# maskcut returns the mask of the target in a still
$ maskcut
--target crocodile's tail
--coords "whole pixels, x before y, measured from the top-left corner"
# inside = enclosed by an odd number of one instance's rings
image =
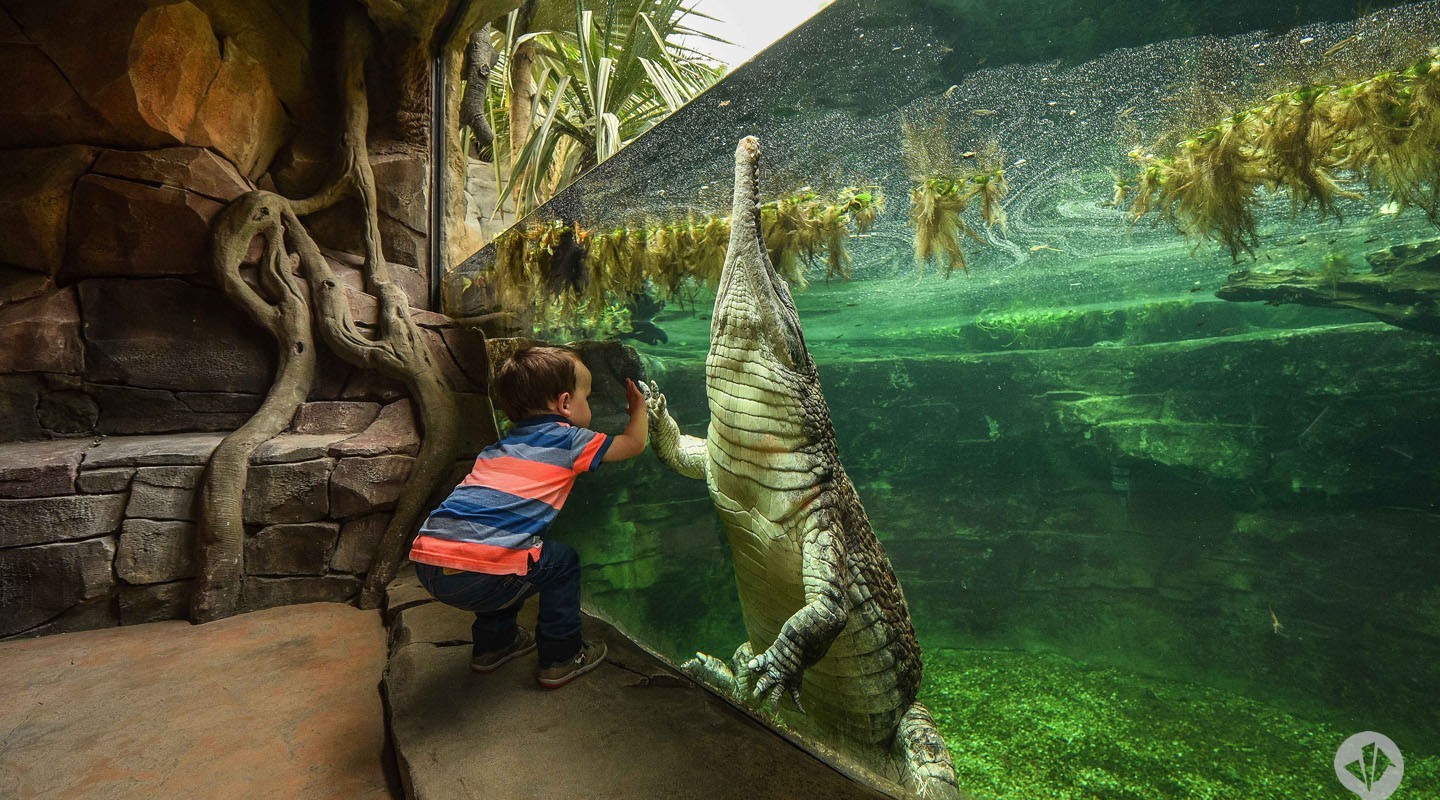
[[[903,785],[915,796],[924,800],[957,800],[961,797],[952,758],[931,714],[925,706],[918,701],[913,703],[901,719],[896,731],[895,741]]]

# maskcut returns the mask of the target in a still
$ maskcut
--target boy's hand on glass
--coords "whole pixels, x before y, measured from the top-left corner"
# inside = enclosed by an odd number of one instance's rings
[[[626,378],[626,388],[627,412],[632,418],[638,414],[643,415],[646,411],[646,396],[633,380]]]

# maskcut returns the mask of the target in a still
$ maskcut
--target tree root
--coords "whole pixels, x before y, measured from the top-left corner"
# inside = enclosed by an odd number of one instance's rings
[[[360,600],[362,607],[376,607],[394,574],[437,482],[456,458],[459,424],[457,403],[418,326],[410,315],[408,297],[391,279],[381,246],[375,183],[367,152],[368,105],[363,68],[374,47],[368,21],[357,9],[346,17],[340,69],[345,108],[338,178],[313,196],[293,201],[266,192],[251,192],[233,201],[217,219],[213,237],[215,270],[228,295],[274,336],[281,349],[276,381],[258,413],[224,440],[210,460],[201,490],[200,579],[191,608],[192,621],[201,622],[233,614],[241,605],[243,541],[243,500],[249,460],[257,446],[284,430],[313,384],[315,367],[312,327],[318,321],[320,337],[346,362],[393,377],[407,385],[418,409],[422,443],[411,473],[372,562]],[[353,188],[359,192],[365,217],[365,286],[379,300],[375,333],[360,330],[352,316],[345,290],[298,218],[335,204]],[[254,235],[264,235],[267,255],[260,274],[263,297],[240,277],[239,267]],[[285,250],[286,241],[297,255],[308,293],[301,286]]]
[[[199,573],[191,604],[191,621],[204,622],[230,616],[237,611],[242,587],[244,530],[243,514],[249,462],[255,448],[284,430],[312,387],[317,367],[309,307],[283,249],[282,215],[288,204],[283,197],[263,192],[251,192],[237,199],[219,215],[213,232],[212,261],[217,276],[228,295],[275,338],[279,350],[276,377],[260,409],[246,423],[226,437],[211,455],[198,492],[199,516],[198,535]],[[265,238],[265,254],[259,275],[261,288],[270,300],[249,286],[240,275],[239,267],[253,238],[258,234]]]

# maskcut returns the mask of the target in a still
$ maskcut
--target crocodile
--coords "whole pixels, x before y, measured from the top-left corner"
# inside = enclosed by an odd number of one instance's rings
[[[761,236],[758,196],[758,140],[747,136],[737,145],[731,234],[714,308],[705,373],[710,422],[705,439],[681,434],[658,387],[651,384],[648,399],[652,448],[664,466],[690,478],[705,479],[733,552],[738,590],[747,636],[729,663],[702,652],[683,666],[744,704],[779,715],[786,694],[796,706],[782,721],[815,734],[816,738],[917,797],[950,799],[958,795],[952,759],[929,711],[915,699],[922,679],[921,653],[901,586],[840,461],[830,415],[788,286],[772,264]]]

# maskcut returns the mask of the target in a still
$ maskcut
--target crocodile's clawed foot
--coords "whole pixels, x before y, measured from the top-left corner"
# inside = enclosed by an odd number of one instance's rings
[[[782,694],[788,693],[798,712],[805,713],[800,701],[800,690],[803,672],[794,658],[784,648],[773,646],[754,658],[746,666],[755,676],[752,698],[773,711],[777,711]]]
[[[668,415],[667,403],[665,395],[661,393],[655,381],[640,384],[641,391],[645,396],[648,413],[653,417],[663,417]]]
[[[740,698],[739,683],[735,674],[723,661],[708,654],[697,652],[695,657],[684,662],[680,667],[684,673],[700,681],[730,693],[732,697]]]
[[[958,800],[960,796],[957,778],[952,757],[928,709],[917,700],[905,713],[898,724],[894,741],[899,761],[902,784],[921,800]]]
[[[651,436],[658,441],[676,441],[679,437],[679,426],[669,414],[666,396],[660,392],[657,384],[651,380],[647,386],[643,387],[647,413],[652,431]]]

